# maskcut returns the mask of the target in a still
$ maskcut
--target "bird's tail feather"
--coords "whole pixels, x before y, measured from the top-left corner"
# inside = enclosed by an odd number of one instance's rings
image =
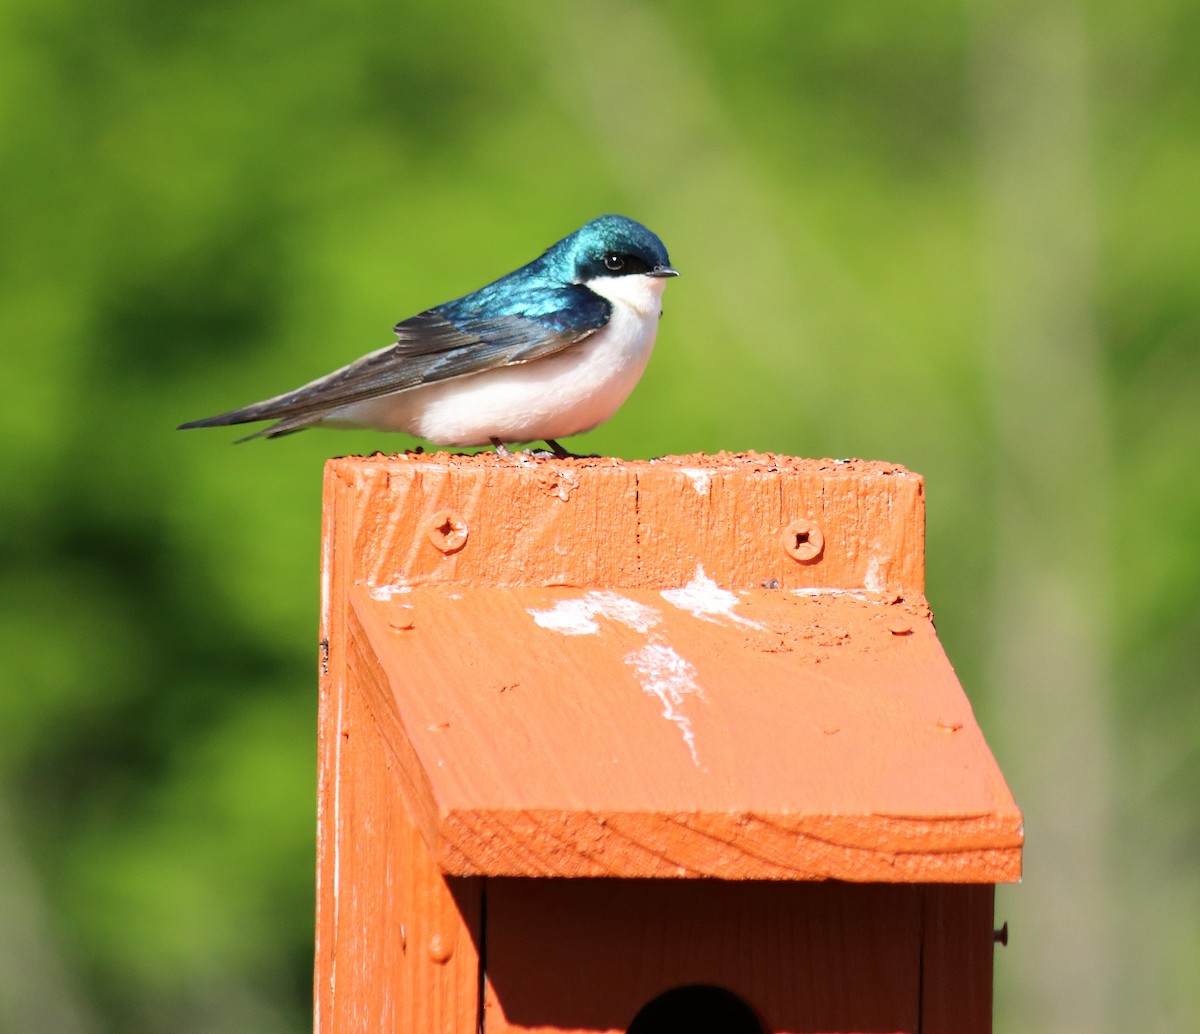
[[[279,421],[236,440],[233,444],[239,444],[259,438],[273,439],[289,435],[306,429],[319,421],[309,418],[292,418]]]
[[[267,407],[261,403],[210,417],[184,423],[178,426],[179,430],[237,425],[271,419],[272,414],[263,412]],[[233,444],[238,444],[258,438],[274,438],[297,432],[311,426],[319,421],[319,415],[304,414],[283,418],[272,424],[236,440]]]

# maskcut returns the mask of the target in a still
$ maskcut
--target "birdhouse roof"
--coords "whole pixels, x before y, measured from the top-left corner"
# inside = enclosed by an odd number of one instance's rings
[[[1014,880],[1021,874],[1021,817],[936,635],[925,598],[899,564],[891,577],[857,585],[735,584],[717,559],[695,554],[689,576],[661,586],[473,585],[437,577],[385,578],[377,549],[363,571],[345,581],[346,662],[396,763],[398,784],[437,864],[448,874],[728,878],[987,883]],[[353,521],[361,548],[364,534],[394,535],[405,503],[382,518]],[[441,534],[478,526],[467,492]],[[416,509],[428,512],[438,499],[422,498]],[[375,485],[386,496],[395,490],[391,480]],[[443,559],[462,547],[451,541]]]

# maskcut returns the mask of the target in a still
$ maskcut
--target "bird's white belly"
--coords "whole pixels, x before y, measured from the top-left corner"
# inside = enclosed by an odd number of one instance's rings
[[[546,358],[447,380],[346,407],[329,415],[330,422],[354,424],[409,433],[439,445],[481,445],[494,438],[507,442],[522,442],[569,436],[588,431],[610,418],[632,391],[643,372],[652,351],[661,314],[662,279],[639,275],[593,281],[587,285],[613,302],[613,313],[607,325],[581,342]]]

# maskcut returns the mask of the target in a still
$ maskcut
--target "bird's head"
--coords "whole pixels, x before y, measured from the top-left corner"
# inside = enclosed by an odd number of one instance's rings
[[[671,264],[665,247],[659,237],[640,223],[621,215],[605,215],[586,224],[550,250],[569,269],[571,282],[582,284],[610,278],[645,276],[661,280],[679,275]]]

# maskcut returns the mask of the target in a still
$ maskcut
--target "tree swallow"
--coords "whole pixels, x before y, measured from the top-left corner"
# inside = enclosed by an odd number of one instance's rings
[[[290,392],[222,414],[181,425],[180,429],[275,421],[247,438],[277,437],[319,424],[405,432],[439,445],[467,446],[491,443],[504,452],[504,443],[545,440],[557,455],[567,455],[555,439],[589,431],[610,418],[629,395],[645,369],[655,341],[666,278],[677,276],[662,241],[642,224],[617,214],[597,218],[553,245],[534,261],[467,295],[425,311],[394,326],[397,342]]]

